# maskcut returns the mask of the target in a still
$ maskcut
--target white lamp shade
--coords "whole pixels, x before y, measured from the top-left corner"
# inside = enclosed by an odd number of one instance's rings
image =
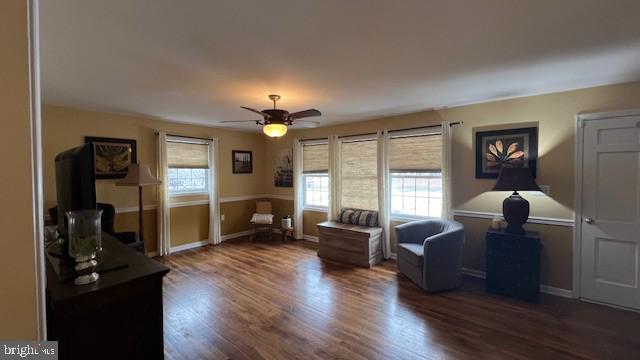
[[[268,124],[263,127],[263,131],[267,136],[272,137],[279,137],[284,136],[287,132],[287,126],[283,124],[279,123],[272,123]]]
[[[123,179],[116,182],[116,186],[141,186],[156,185],[161,184],[161,181],[156,178],[152,175],[148,164],[133,164],[133,163],[129,165],[127,175]]]

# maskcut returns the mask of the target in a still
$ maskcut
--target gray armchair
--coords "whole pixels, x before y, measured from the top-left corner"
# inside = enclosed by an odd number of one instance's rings
[[[428,292],[440,291],[459,287],[461,282],[461,274],[464,239],[464,227],[459,222],[436,219],[410,222],[395,227],[397,243],[397,263],[400,272]]]

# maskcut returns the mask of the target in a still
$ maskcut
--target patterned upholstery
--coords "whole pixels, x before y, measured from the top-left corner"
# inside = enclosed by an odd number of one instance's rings
[[[339,213],[338,221],[348,224],[364,226],[373,227],[378,227],[378,213],[375,211],[364,210],[344,208]]]

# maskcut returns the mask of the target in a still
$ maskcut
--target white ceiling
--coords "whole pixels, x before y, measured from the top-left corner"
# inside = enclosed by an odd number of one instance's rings
[[[146,115],[175,121],[219,126],[221,120],[257,119],[239,105],[262,109],[271,107],[266,94],[282,94],[281,108],[294,111],[315,107],[324,113],[318,120],[324,125],[500,98],[529,95],[640,79],[640,0],[440,0],[237,0],[221,1],[199,0],[41,0],[41,62],[44,102],[90,109]],[[256,128],[250,122],[245,128]]]

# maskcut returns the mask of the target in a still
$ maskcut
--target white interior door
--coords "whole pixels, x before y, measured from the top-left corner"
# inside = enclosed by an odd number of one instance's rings
[[[639,265],[640,247],[640,115],[584,121],[583,163],[581,263],[581,296],[586,299],[632,308],[640,309]]]

